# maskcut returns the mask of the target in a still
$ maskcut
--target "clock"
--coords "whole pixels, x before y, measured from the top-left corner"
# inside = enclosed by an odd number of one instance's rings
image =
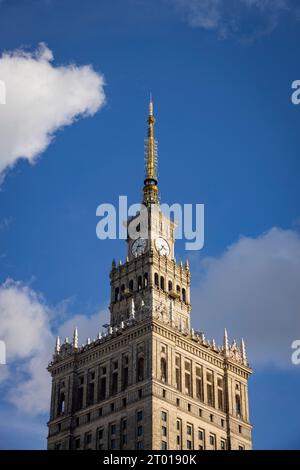
[[[135,240],[133,244],[132,243],[131,251],[134,256],[136,255],[137,256],[141,255],[145,250],[147,245],[147,240],[143,238],[137,238],[139,239]]]
[[[155,240],[155,245],[157,250],[160,255],[165,256],[169,256],[170,252],[170,248],[168,242],[163,238],[160,237]]]

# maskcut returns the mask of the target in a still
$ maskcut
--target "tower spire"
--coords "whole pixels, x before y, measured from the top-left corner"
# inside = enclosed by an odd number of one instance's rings
[[[155,119],[153,113],[153,107],[152,96],[150,93],[149,109],[148,120],[147,118],[148,126],[148,130],[145,148],[145,176],[143,192],[144,192],[143,204],[147,206],[154,204],[158,204],[157,170],[157,143],[154,137],[154,129]]]

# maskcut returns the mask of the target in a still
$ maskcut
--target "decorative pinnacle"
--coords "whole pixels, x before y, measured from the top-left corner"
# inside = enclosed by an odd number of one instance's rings
[[[152,97],[150,93],[149,112],[147,121],[148,123],[148,131],[145,149],[145,167],[144,194],[143,203],[147,206],[154,204],[158,204],[158,198],[157,175],[157,144],[154,138],[154,127],[155,119],[153,113],[153,106]]]
[[[243,339],[243,337],[241,341],[241,346],[242,358],[244,365],[247,365],[247,359],[246,350],[245,343]]]
[[[227,330],[225,327],[224,332],[224,349],[225,353],[227,353],[229,349],[228,335]]]
[[[74,348],[78,348],[78,331],[77,327],[75,327],[73,335],[73,346]]]
[[[55,346],[55,353],[57,353],[57,355],[60,351],[60,338],[61,337],[57,336]]]

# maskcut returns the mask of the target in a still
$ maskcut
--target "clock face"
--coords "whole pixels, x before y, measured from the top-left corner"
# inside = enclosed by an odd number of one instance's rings
[[[142,238],[138,238],[138,239],[134,241],[131,248],[132,254],[138,256],[142,254],[145,250],[147,245],[147,240]]]
[[[160,237],[155,240],[155,245],[157,250],[160,255],[165,256],[169,256],[170,252],[170,248],[168,242],[163,238]]]

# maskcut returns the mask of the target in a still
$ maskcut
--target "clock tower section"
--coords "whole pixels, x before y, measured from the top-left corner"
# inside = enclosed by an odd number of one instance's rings
[[[152,99],[149,104],[148,130],[145,148],[145,175],[143,191],[143,201],[139,212],[133,217],[128,220],[127,256],[124,263],[113,260],[110,276],[111,292],[110,312],[111,316],[111,328],[122,326],[123,322],[130,320],[142,320],[148,317],[158,318],[183,332],[190,330],[190,274],[188,262],[177,264],[174,253],[174,241],[175,223],[161,211],[159,200],[157,169],[157,143],[154,137],[154,120]]]

